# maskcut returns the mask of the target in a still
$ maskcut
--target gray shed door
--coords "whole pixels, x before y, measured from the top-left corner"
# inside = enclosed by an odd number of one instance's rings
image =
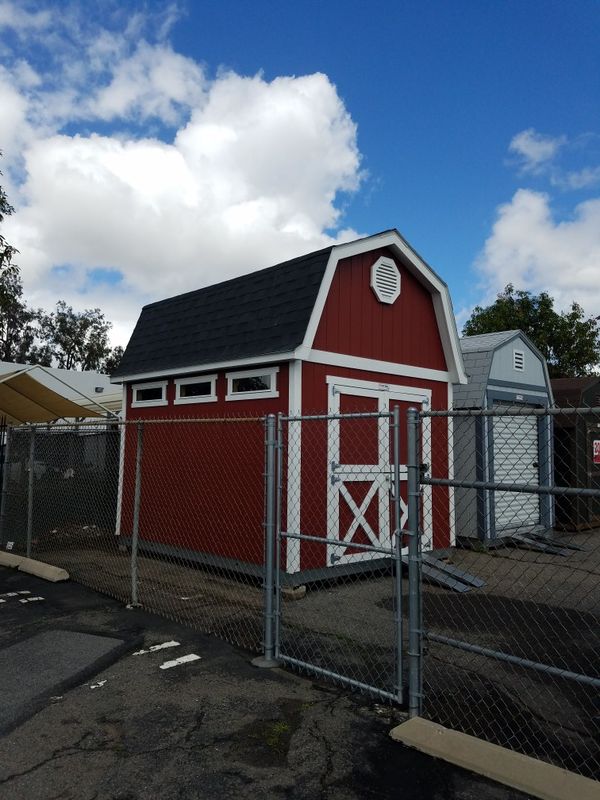
[[[536,417],[518,416],[493,417],[493,472],[492,481],[529,484],[539,484],[538,447],[538,426]],[[495,523],[498,534],[502,529],[512,529],[524,526],[538,525],[540,521],[540,495],[511,492],[495,492]]]

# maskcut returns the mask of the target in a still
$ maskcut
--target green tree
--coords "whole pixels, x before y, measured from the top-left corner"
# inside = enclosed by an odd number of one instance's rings
[[[87,309],[82,312],[77,312],[64,301],[58,301],[54,312],[44,316],[41,321],[42,339],[51,354],[53,362],[60,368],[86,370],[100,370],[111,349],[108,342],[108,336],[111,325],[99,308]]]
[[[105,359],[101,369],[103,373],[110,375],[116,370],[120,363],[123,356],[124,350],[122,346],[116,346],[108,355]]]
[[[38,333],[39,311],[29,308],[23,299],[23,289],[19,267],[13,261],[13,257],[18,251],[6,241],[4,236],[0,231],[0,360],[11,362],[49,363],[49,355],[45,349],[36,345],[36,341]],[[13,213],[14,209],[8,200],[5,190],[0,185],[0,225],[5,217]]]
[[[600,333],[599,318],[586,318],[583,309],[574,301],[568,311],[559,313],[554,308],[554,299],[545,291],[536,296],[525,290],[516,290],[512,284],[508,284],[503,292],[499,293],[494,303],[486,307],[477,306],[463,328],[463,334],[468,336],[514,329],[520,329],[530,338],[546,358],[551,377],[578,377],[594,374],[600,363]]]

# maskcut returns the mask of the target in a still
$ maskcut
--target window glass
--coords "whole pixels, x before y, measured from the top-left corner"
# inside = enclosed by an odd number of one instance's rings
[[[192,383],[183,383],[179,385],[179,398],[203,397],[212,395],[213,392],[212,381],[199,381]]]
[[[258,376],[235,378],[232,379],[232,393],[238,393],[260,391],[267,391],[271,389],[272,374],[266,374]]]
[[[138,402],[161,400],[163,399],[163,386],[156,386],[158,387],[140,388],[137,389],[135,395],[135,400]]]

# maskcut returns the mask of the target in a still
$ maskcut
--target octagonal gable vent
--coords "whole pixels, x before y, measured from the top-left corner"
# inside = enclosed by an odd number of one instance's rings
[[[371,271],[371,286],[380,303],[393,304],[400,295],[401,287],[401,278],[400,273],[395,263],[392,259],[381,257],[373,265]]]

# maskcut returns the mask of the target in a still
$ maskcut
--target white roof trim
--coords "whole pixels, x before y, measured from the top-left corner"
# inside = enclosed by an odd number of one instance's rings
[[[450,377],[452,383],[467,384],[467,378],[464,368],[461,349],[450,297],[448,287],[396,231],[390,231],[353,242],[336,246],[332,249],[325,272],[307,329],[303,344],[307,348],[311,349],[339,260],[368,252],[376,248],[390,248],[399,259],[404,267],[429,289],[433,296],[434,309]]]

